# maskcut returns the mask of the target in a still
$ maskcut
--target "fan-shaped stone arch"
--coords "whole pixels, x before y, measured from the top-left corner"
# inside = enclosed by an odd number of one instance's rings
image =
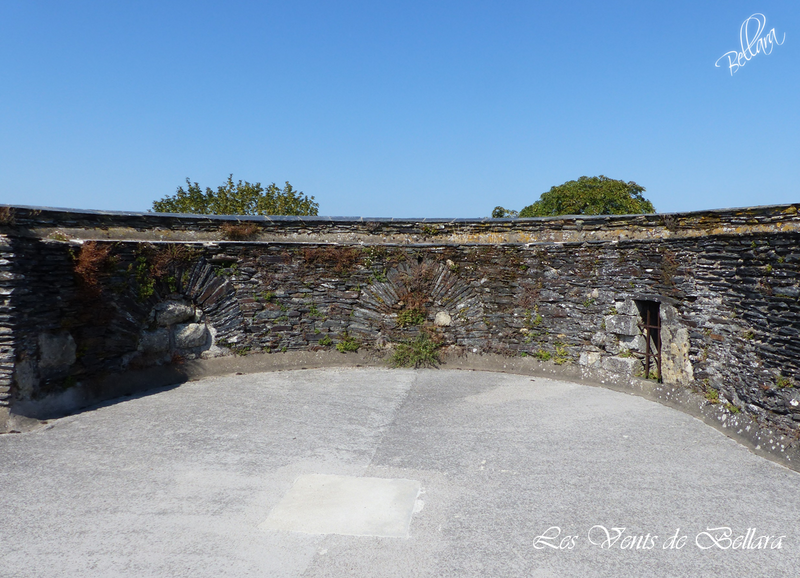
[[[226,277],[217,275],[215,268],[203,258],[186,270],[177,272],[176,277],[182,280],[176,291],[154,305],[146,321],[146,326],[141,332],[138,345],[138,356],[155,363],[169,360],[175,353],[190,358],[220,353],[218,345],[227,346],[244,341],[244,318],[236,296],[236,290]]]
[[[401,263],[387,272],[385,281],[376,280],[362,290],[360,298],[360,307],[356,314],[363,322],[382,328],[390,333],[402,332],[402,324],[398,324],[398,316],[404,311],[416,309],[424,314],[427,322],[435,322],[451,335],[454,342],[476,323],[483,322],[483,304],[472,283],[462,278],[443,262],[424,260],[418,263]]]

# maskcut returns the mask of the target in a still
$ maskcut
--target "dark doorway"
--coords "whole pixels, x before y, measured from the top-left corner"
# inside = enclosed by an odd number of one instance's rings
[[[651,366],[658,381],[662,382],[661,363],[661,347],[659,303],[655,301],[635,300],[641,318],[639,326],[646,343],[644,355],[645,371],[645,378],[650,378],[652,374],[651,370]]]

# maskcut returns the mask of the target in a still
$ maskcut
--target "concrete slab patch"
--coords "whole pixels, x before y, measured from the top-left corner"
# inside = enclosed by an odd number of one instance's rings
[[[259,527],[263,529],[299,532],[311,534],[332,534],[379,537],[408,537],[411,518],[414,511],[416,499],[420,491],[420,483],[414,480],[370,478],[334,475],[310,474],[300,476],[283,498]]]

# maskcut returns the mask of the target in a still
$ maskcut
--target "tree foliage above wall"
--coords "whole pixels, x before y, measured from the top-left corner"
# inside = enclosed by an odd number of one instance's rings
[[[582,176],[577,180],[569,181],[561,185],[552,187],[549,191],[542,194],[539,200],[517,212],[497,206],[491,215],[495,218],[532,217],[540,217],[566,215],[644,214],[656,212],[653,204],[641,195],[646,189],[632,181],[627,182],[608,178],[601,175],[597,177]]]
[[[645,188],[632,181],[627,182],[608,178],[602,175],[598,177],[581,177],[576,181],[569,181],[561,185],[552,187],[548,192],[542,194],[539,200],[521,210],[519,217],[535,217],[565,215],[641,214],[656,212],[653,204],[642,196]]]
[[[216,191],[208,187],[203,191],[197,182],[193,183],[186,179],[187,188],[179,187],[174,195],[165,197],[159,201],[154,201],[152,210],[156,212],[231,215],[293,215],[314,216],[318,214],[319,204],[315,202],[313,196],[308,197],[301,192],[294,190],[287,180],[282,190],[274,182],[265,188],[259,183],[252,184],[246,181],[234,183],[231,174],[226,183],[218,187]]]

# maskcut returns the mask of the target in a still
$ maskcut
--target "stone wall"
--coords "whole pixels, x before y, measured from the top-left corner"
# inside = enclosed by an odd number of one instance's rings
[[[10,406],[12,384],[15,364],[14,343],[14,326],[13,309],[11,304],[12,294],[15,289],[15,277],[12,271],[14,256],[9,238],[5,235],[0,235],[0,408]]]
[[[590,216],[523,219],[412,219],[333,217],[258,216],[252,217],[151,214],[13,207],[15,231],[41,238],[73,238],[180,241],[216,241],[225,236],[225,228],[240,222],[253,226],[252,240],[267,242],[324,242],[378,244],[388,243],[479,244],[579,242],[649,239],[654,240],[707,237],[723,234],[749,234],[800,231],[800,204],[667,214]]]
[[[547,366],[575,366],[588,375],[619,375],[645,378],[643,360],[646,344],[640,329],[643,307],[658,303],[664,383],[697,392],[739,421],[745,417],[795,439],[800,429],[800,343],[800,231],[796,205],[676,215],[515,220],[435,221],[302,219],[294,218],[240,220],[258,227],[243,241],[225,241],[237,219],[67,212],[14,208],[14,219],[2,226],[0,273],[0,404],[19,409],[78,387],[97,388],[99,378],[148,367],[179,364],[210,357],[293,351],[330,351],[359,347],[383,356],[397,343],[426,331],[451,355],[472,356],[490,353],[531,359]]]

